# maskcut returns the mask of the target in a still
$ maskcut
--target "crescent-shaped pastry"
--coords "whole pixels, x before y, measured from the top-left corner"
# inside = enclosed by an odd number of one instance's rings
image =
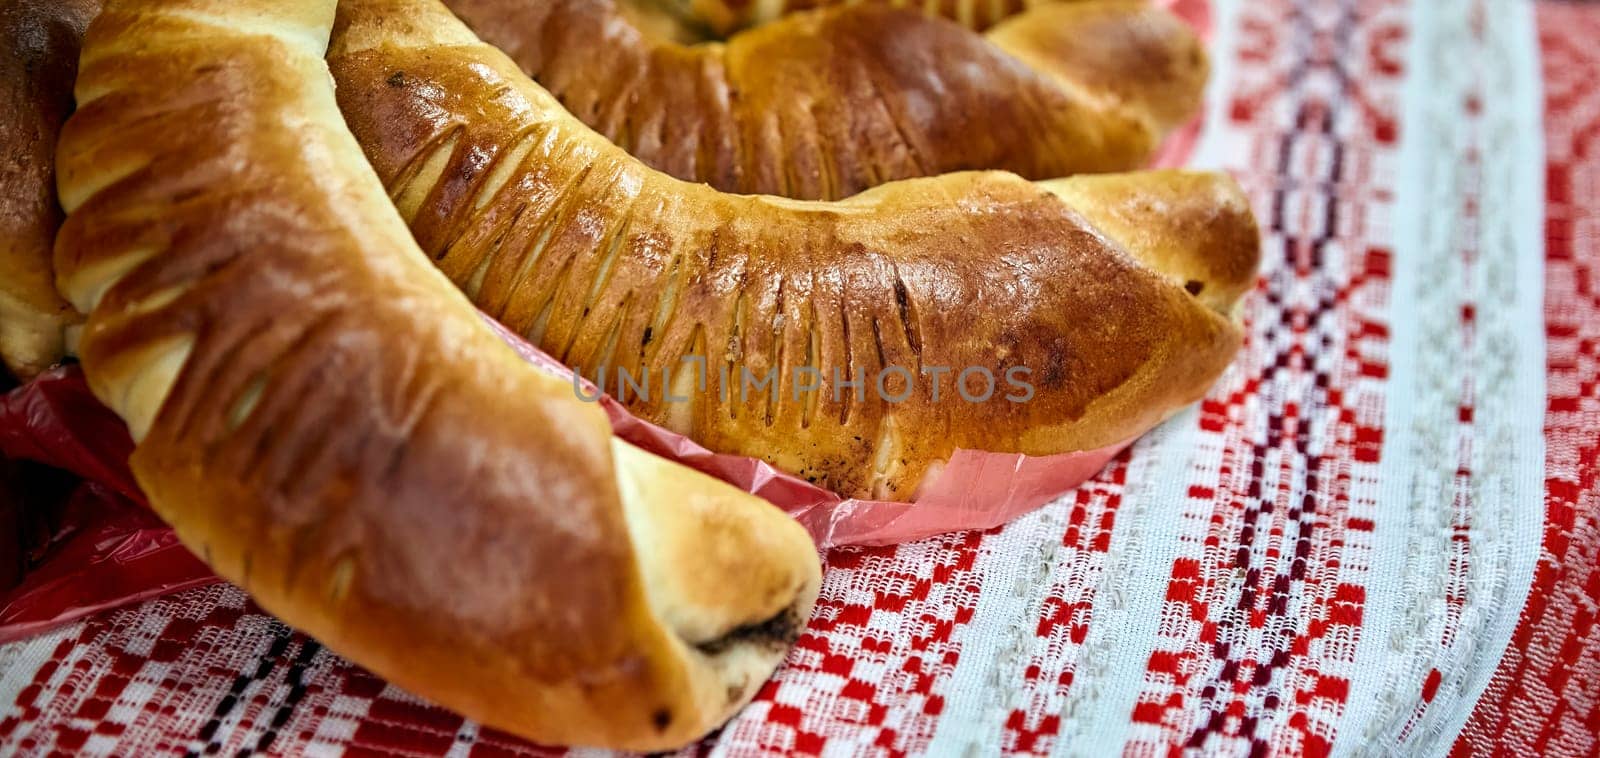
[[[62,292],[88,316],[80,355],[93,392],[127,421],[137,443],[131,466],[155,510],[220,574],[244,587],[267,609],[398,685],[490,725],[544,742],[649,750],[679,747],[720,724],[757,690],[806,621],[820,580],[816,553],[802,528],[766,502],[616,440],[601,409],[573,398],[569,385],[523,363],[419,251],[342,121],[322,56],[335,15],[335,0],[115,0],[89,28],[76,90],[80,107],[62,131],[58,159],[61,199],[69,215],[59,234],[56,262]]]
[[[952,20],[967,28],[982,31],[1031,9],[1052,4],[1096,3],[1102,0],[923,0],[916,2],[909,0],[661,0],[660,6],[689,24],[704,27],[709,33],[726,36],[742,29],[772,22],[787,14],[811,9],[860,4],[909,9],[931,16]],[[645,7],[657,7],[652,0],[629,0]],[[1130,2],[1145,2],[1149,0],[1124,0]]]
[[[60,126],[71,110],[79,44],[85,26],[100,4],[94,0],[0,0],[0,362],[19,378],[28,379],[59,360],[66,349],[66,330],[81,319],[55,291],[50,257],[52,245],[62,215],[56,199],[53,155]]]
[[[823,203],[727,194],[653,171],[576,120],[499,51],[479,41],[436,0],[344,0],[330,55],[343,113],[425,252],[486,312],[616,394],[636,413],[720,451],[758,457],[845,495],[908,500],[957,448],[1042,455],[1096,449],[1126,441],[1200,396],[1230,362],[1242,338],[1229,313],[1254,280],[1260,245],[1252,213],[1233,181],[1220,175],[1167,172],[1083,177],[1034,184],[1005,173],[960,173],[887,184],[843,201]],[[618,371],[645,378],[646,393],[620,385]],[[822,379],[828,389],[802,391]]]
[[[1167,132],[1191,119],[1200,107],[1208,66],[1202,43],[1181,19],[1158,7],[1122,0],[1045,4],[979,35],[945,20],[883,5],[839,7],[787,16],[720,42],[682,43],[671,19],[643,0],[449,0],[448,6],[485,41],[504,51],[578,118],[653,168],[730,192],[771,194],[802,199],[839,199],[888,181],[973,169],[1008,170],[1031,180],[1142,168]]]

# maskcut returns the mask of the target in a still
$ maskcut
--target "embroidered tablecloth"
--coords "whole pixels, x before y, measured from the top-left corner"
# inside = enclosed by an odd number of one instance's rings
[[[1264,268],[1246,309],[1247,343],[1241,359],[1200,405],[1147,436],[1082,488],[1007,527],[885,548],[833,550],[816,614],[782,669],[730,725],[689,752],[742,755],[758,753],[1160,755],[1191,749],[1213,754],[1595,755],[1600,749],[1600,165],[1600,4],[1501,0],[1225,0],[1217,3],[1213,86],[1196,165],[1233,171],[1249,190],[1264,230]],[[113,611],[0,650],[0,754],[357,753],[488,755],[548,752],[429,706],[352,665],[257,610],[240,591],[220,584]]]

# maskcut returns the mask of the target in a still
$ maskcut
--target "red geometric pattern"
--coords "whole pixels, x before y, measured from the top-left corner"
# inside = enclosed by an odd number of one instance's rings
[[[971,622],[981,587],[974,567],[995,531],[888,549],[841,550],[831,554],[819,609],[786,665],[743,714],[725,729],[719,742],[743,752],[820,753],[826,743],[901,755],[925,753],[946,705],[946,694],[961,653],[957,630]],[[1058,725],[1059,718],[1028,721],[1029,713],[1045,713],[1071,683],[1071,648],[1081,644],[1095,582],[1105,554],[1127,471],[1126,453],[1057,508],[1068,512],[1050,563],[1053,579],[1041,605],[1036,629],[1024,630],[1035,659],[1019,684],[1018,696],[1039,707],[1012,711],[1005,724],[1013,750],[1039,750]]]
[[[1593,5],[1546,3],[1537,8],[1545,90],[1546,196],[1545,324],[1547,351],[1546,462],[1543,549],[1520,623],[1483,698],[1454,746],[1455,756],[1539,755],[1594,755],[1600,752],[1600,525],[1600,205],[1600,92],[1594,85],[1600,78],[1600,14]]]
[[[1051,750],[1061,726],[1061,711],[1074,677],[1079,650],[1087,637],[1098,583],[1104,569],[1117,511],[1122,502],[1128,467],[1124,453],[1100,477],[1079,487],[1071,498],[1070,518],[1061,546],[1070,552],[1059,555],[1055,579],[1046,593],[1035,629],[1029,659],[1020,684],[1022,705],[1009,710],[1004,723],[1001,744],[1008,751],[1043,754]]]
[[[240,590],[222,585],[178,594],[135,608],[99,615],[54,640],[48,659],[33,671],[0,728],[17,755],[49,752],[144,755],[273,753],[294,754],[339,748],[356,755],[443,755],[460,739],[476,755],[553,754],[512,737],[469,728],[462,740],[463,719],[446,711],[431,707],[334,655],[260,611]]]
[[[930,739],[944,703],[943,689],[960,658],[960,647],[952,641],[957,628],[971,621],[980,585],[972,571],[986,533],[970,532],[895,547],[839,550],[830,554],[818,609],[785,666],[738,719],[725,730],[726,738],[761,751],[819,753],[829,739],[865,746],[872,745],[896,754],[917,753]]]
[[[1233,128],[1244,136],[1239,175],[1255,195],[1264,241],[1263,286],[1248,307],[1249,343],[1240,363],[1203,404],[1182,533],[1185,549],[1172,565],[1156,645],[1147,664],[1146,685],[1129,716],[1135,725],[1129,753],[1152,756],[1185,747],[1234,754],[1324,755],[1345,702],[1365,598],[1363,571],[1371,540],[1376,474],[1383,437],[1384,380],[1388,377],[1387,303],[1392,254],[1388,248],[1398,97],[1403,78],[1405,3],[1394,0],[1323,3],[1277,1],[1243,3],[1240,76],[1229,107]]]

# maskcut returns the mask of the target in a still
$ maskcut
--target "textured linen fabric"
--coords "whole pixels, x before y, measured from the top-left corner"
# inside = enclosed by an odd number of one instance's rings
[[[1249,190],[1264,229],[1264,268],[1245,312],[1248,340],[1239,361],[1200,405],[1147,436],[1080,489],[1003,528],[890,547],[832,551],[818,610],[784,667],[733,722],[687,754],[984,755],[1007,751],[1046,755],[1593,755],[1600,750],[1600,191],[1600,4],[1505,0],[1224,0],[1216,4],[1215,80],[1196,165],[1233,171]],[[217,585],[118,610],[0,650],[0,754],[554,754],[431,707],[364,672],[258,611],[239,590]]]

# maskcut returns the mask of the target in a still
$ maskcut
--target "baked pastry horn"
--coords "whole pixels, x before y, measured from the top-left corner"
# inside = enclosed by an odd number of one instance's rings
[[[838,6],[872,5],[907,9],[953,21],[967,28],[981,31],[1031,9],[1050,5],[1094,3],[1099,0],[659,0],[673,13],[716,34],[727,35],[739,29],[770,23],[787,14],[811,9]],[[643,4],[651,0],[636,0]]]
[[[504,55],[478,40],[436,0],[344,0],[329,57],[342,111],[425,252],[480,308],[609,390],[635,413],[719,451],[757,457],[848,496],[909,500],[957,449],[1040,455],[1093,450],[1127,441],[1204,393],[1235,355],[1242,334],[1229,315],[1254,280],[1260,242],[1248,203],[1226,175],[1173,172],[1081,177],[1036,184],[1005,173],[959,173],[886,184],[843,201],[827,203],[722,193],[653,171],[573,118]],[[645,390],[622,384],[623,370]]]
[[[446,4],[483,40],[501,49],[577,117],[650,166],[688,181],[705,182],[723,191],[814,199],[840,199],[885,182],[970,169],[1008,170],[1031,179],[1144,168],[1167,133],[1193,119],[1201,104],[1209,67],[1202,42],[1181,18],[1149,4],[1116,0],[1042,5],[979,36],[950,22],[883,5],[837,7],[789,16],[718,42],[685,44],[638,17],[627,0],[449,0]]]
[[[83,29],[99,5],[93,0],[0,0],[0,363],[18,378],[27,380],[60,360],[66,351],[69,333],[82,319],[55,291],[51,261],[52,244],[62,216],[55,197],[54,154],[57,132],[70,111],[79,44]]]
[[[723,723],[768,676],[805,623],[819,583],[818,559],[805,532],[766,502],[614,439],[601,409],[574,398],[570,385],[524,364],[419,251],[340,118],[323,54],[335,13],[335,0],[114,0],[89,28],[76,90],[80,108],[63,129],[58,158],[61,198],[69,215],[59,235],[56,262],[62,292],[88,315],[80,356],[94,393],[126,420],[137,443],[130,465],[151,503],[186,545],[275,614],[400,686],[495,727],[543,742],[654,750],[681,746]]]

